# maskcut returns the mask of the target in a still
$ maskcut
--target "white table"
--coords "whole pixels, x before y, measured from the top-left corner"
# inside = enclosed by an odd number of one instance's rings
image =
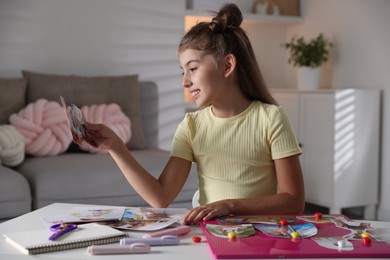
[[[192,243],[192,236],[199,236],[204,238],[199,227],[192,227],[192,232],[184,236],[181,236],[181,243],[177,246],[168,246],[152,247],[152,252],[148,254],[116,255],[96,256],[88,255],[85,248],[62,251],[36,255],[23,255],[20,251],[10,244],[3,238],[2,234],[12,232],[27,230],[31,230],[45,228],[40,216],[58,216],[66,214],[73,206],[80,206],[80,204],[71,204],[55,203],[48,206],[26,214],[0,224],[0,260],[39,259],[63,260],[84,259],[133,259],[148,259],[171,260],[177,259],[194,260],[213,259],[210,253],[206,242],[196,243]],[[383,231],[382,237],[388,242],[390,242],[390,222],[366,221],[372,223],[372,226]],[[141,233],[133,232],[129,232],[131,236],[141,236]]]

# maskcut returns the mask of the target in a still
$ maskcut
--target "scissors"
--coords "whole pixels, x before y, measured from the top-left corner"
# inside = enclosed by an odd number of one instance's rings
[[[49,240],[55,240],[59,237],[66,233],[71,231],[77,229],[77,225],[73,224],[56,224],[52,226],[51,225],[50,230],[54,232],[49,238]]]

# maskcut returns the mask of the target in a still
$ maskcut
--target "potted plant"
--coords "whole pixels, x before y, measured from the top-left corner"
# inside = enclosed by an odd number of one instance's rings
[[[285,49],[289,50],[290,56],[287,62],[298,68],[298,79],[299,87],[303,89],[313,89],[318,88],[319,82],[319,67],[323,64],[328,60],[330,48],[334,45],[330,42],[321,32],[317,37],[312,39],[308,42],[305,41],[303,37],[293,37],[290,42],[284,44]]]

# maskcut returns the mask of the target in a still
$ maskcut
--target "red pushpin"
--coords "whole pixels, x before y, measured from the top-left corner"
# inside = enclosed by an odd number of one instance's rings
[[[371,238],[369,237],[362,237],[362,241],[361,239],[363,245],[366,246],[370,246],[371,244]]]
[[[194,236],[193,238],[192,236],[192,241],[195,243],[200,243],[202,239],[200,239],[202,238],[198,236]]]
[[[314,216],[317,221],[322,219],[323,214],[321,213],[315,213]]]
[[[284,219],[281,219],[279,222],[280,226],[287,226],[288,224],[288,220]]]

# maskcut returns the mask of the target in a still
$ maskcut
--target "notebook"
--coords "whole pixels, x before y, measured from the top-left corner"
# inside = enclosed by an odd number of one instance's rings
[[[48,239],[53,233],[48,229],[35,230],[3,234],[6,240],[21,250],[25,254],[37,254],[58,251],[86,247],[93,245],[106,244],[119,242],[123,238],[128,235],[125,233],[110,227],[94,223],[79,225],[77,230],[71,231],[63,235],[53,242]]]

